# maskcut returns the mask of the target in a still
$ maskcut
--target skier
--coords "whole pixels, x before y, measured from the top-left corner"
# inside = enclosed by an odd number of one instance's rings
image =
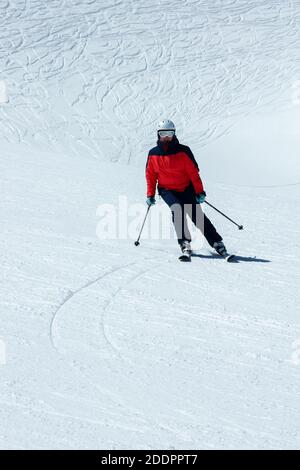
[[[196,161],[189,147],[184,145],[180,144],[175,134],[176,132],[175,126],[172,121],[165,119],[160,122],[157,128],[157,146],[153,148],[149,151],[146,167],[147,195],[146,203],[150,206],[156,204],[155,195],[157,183],[158,193],[172,210],[172,219],[175,229],[177,237],[182,253],[181,260],[190,261],[191,251],[191,236],[187,226],[187,221],[186,217],[188,214],[193,223],[200,229],[210,246],[216,250],[216,252],[222,256],[228,256],[227,251],[222,239],[211,222],[203,212],[200,205],[205,201],[206,194],[199,173],[199,169]]]

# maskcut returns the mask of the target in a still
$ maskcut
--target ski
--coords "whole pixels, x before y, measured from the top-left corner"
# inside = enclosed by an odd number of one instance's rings
[[[219,257],[222,258],[228,262],[233,262],[235,259],[236,255],[227,253],[226,255],[221,255],[215,252],[210,252],[211,254]],[[189,253],[185,253],[181,255],[180,255],[178,259],[183,262],[191,262],[191,257],[193,256],[197,256],[192,253],[188,254]]]
[[[227,253],[223,255],[220,254],[216,252],[211,252],[213,251],[209,252],[213,255],[217,255],[224,259],[228,262],[230,262],[234,261],[236,255],[235,254],[231,254]]]
[[[182,254],[178,259],[183,262],[191,262],[191,255],[186,253],[187,254]]]

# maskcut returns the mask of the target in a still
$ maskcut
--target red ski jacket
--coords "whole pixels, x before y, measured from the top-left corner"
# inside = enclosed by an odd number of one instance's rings
[[[199,169],[196,161],[189,147],[180,144],[175,136],[166,148],[161,141],[156,142],[158,145],[149,151],[146,167],[147,193],[147,197],[152,197],[155,195],[157,182],[159,188],[162,188],[182,192],[192,183],[196,194],[200,193],[204,191],[203,185],[199,173]]]

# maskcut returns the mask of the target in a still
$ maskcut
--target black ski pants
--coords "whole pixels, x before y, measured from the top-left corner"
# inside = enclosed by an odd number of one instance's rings
[[[191,235],[187,225],[187,215],[188,215],[197,228],[200,229],[210,246],[213,247],[214,243],[222,240],[222,237],[220,236],[211,222],[201,209],[201,205],[196,202],[194,187],[190,185],[182,192],[175,191],[162,188],[158,188],[160,195],[170,208],[172,213],[172,219],[175,229],[179,245],[184,241],[191,242]]]

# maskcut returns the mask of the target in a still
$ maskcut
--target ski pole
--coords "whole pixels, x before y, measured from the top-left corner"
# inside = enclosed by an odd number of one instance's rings
[[[142,224],[138,238],[134,243],[135,246],[139,246],[140,242],[139,241],[144,225],[150,209],[151,205],[149,205],[146,212],[143,223]]]
[[[238,226],[239,230],[243,230],[243,226],[238,224],[232,220],[232,219],[227,216],[222,212],[215,207],[213,205],[206,201],[203,201],[218,212],[233,223],[234,224]]]

